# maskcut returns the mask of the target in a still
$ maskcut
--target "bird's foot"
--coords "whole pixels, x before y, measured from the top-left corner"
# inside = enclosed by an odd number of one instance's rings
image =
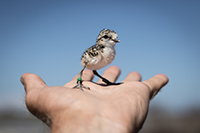
[[[102,81],[108,85],[119,85],[123,83],[113,83],[108,80],[100,75],[98,74],[96,70],[93,70],[94,75],[95,75],[102,79]]]
[[[83,91],[84,91],[83,88],[89,89],[90,91],[90,88],[86,86],[85,87],[82,83],[82,78],[80,76],[77,80],[77,85],[72,88],[78,88]]]
[[[108,80],[104,78],[101,80],[106,83],[108,85],[119,85],[123,83],[113,83]]]
[[[73,88],[78,88],[83,91],[84,91],[83,88],[85,88],[89,90],[90,90],[90,88],[81,84],[78,83],[77,85],[72,88],[75,89]]]

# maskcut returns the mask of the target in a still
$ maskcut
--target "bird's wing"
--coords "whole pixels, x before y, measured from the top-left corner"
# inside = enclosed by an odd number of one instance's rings
[[[97,56],[93,56],[89,59],[89,61],[90,59],[89,64],[97,64],[101,61],[102,57],[102,55],[100,54],[95,55]]]

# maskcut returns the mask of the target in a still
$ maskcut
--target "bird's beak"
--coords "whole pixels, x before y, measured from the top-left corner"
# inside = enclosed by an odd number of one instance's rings
[[[117,39],[112,39],[114,42],[119,43],[121,41],[119,40],[116,38]]]

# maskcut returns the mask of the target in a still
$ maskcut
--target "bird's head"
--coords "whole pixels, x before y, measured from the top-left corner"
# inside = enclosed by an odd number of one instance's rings
[[[97,38],[97,43],[102,44],[105,46],[114,46],[115,44],[120,42],[120,40],[118,40],[118,37],[117,33],[112,30],[107,29],[103,29],[100,33],[98,37]]]

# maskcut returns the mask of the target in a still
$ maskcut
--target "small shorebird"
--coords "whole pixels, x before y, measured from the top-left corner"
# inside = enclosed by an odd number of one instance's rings
[[[72,88],[77,88],[77,87],[83,90],[82,88],[86,88],[89,89],[89,87],[83,86],[82,83],[82,78],[81,80],[83,70],[86,68],[92,70],[93,70],[94,75],[95,75],[102,79],[102,81],[106,83],[108,85],[113,85],[118,83],[113,83],[103,77],[97,73],[97,69],[98,70],[106,66],[112,62],[114,60],[115,56],[116,53],[114,48],[115,44],[120,42],[121,41],[117,39],[118,37],[117,33],[112,30],[107,29],[103,29],[97,38],[96,44],[86,50],[83,54],[81,59],[81,63],[83,67],[83,69],[78,73],[79,77],[77,80],[77,85]]]

